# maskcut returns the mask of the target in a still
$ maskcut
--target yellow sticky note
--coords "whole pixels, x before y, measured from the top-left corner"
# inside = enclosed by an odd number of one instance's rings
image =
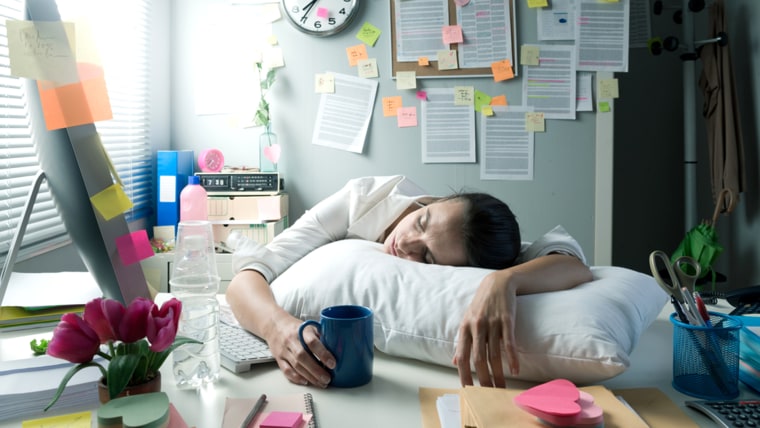
[[[334,75],[330,73],[323,73],[321,74],[315,74],[315,93],[335,93]]]
[[[269,35],[267,38],[267,43],[273,46],[278,44],[278,40],[276,36],[274,35]]]
[[[361,44],[346,48],[346,51],[350,67],[356,66],[359,60],[364,59],[368,59],[368,56],[365,44]]]
[[[526,130],[530,132],[545,132],[545,121],[543,112],[527,112],[525,117],[526,119]]]
[[[429,58],[425,56],[423,56],[418,58],[418,65],[421,66],[428,66],[430,65],[429,60]]]
[[[398,127],[416,127],[418,123],[417,120],[417,113],[415,105],[410,107],[401,107],[397,109],[397,123]]]
[[[90,198],[91,202],[98,212],[107,220],[109,220],[119,215],[132,208],[133,204],[119,184],[113,184],[112,185],[103,190]]]
[[[600,101],[598,104],[598,110],[601,112],[610,112],[611,110],[611,108],[609,102],[605,101]]]
[[[454,104],[462,106],[472,106],[474,103],[474,87],[470,86],[454,86]]]
[[[535,66],[539,65],[539,61],[540,51],[538,46],[532,45],[521,45],[521,52],[520,63],[523,65],[528,65]]]
[[[475,90],[474,95],[474,108],[476,112],[482,111],[483,107],[490,105],[491,97],[487,94],[479,90]]]
[[[382,101],[383,109],[383,113],[385,117],[397,116],[397,110],[402,107],[402,96],[391,96],[389,97],[383,97]]]
[[[493,116],[494,114],[494,112],[492,106],[488,105],[482,107],[481,113],[486,116]]]
[[[76,67],[75,23],[57,21],[47,22],[41,21],[7,20],[6,25],[11,75],[39,80],[55,81],[58,85],[75,83],[80,80]]]
[[[412,89],[416,89],[416,72],[412,71],[398,71],[396,74],[396,88],[399,90]]]
[[[491,100],[490,105],[495,106],[499,105],[503,106],[507,106],[507,102],[506,95],[499,95],[491,98]]]
[[[84,411],[82,412],[74,413],[22,421],[21,428],[63,427],[72,428],[90,428],[92,425],[92,413],[89,411]]]
[[[599,98],[619,98],[619,90],[618,81],[615,77],[610,79],[603,79],[599,80]]]
[[[546,0],[527,0],[528,7],[530,8],[547,7],[548,5],[548,1]]]
[[[437,52],[438,70],[447,70],[458,69],[458,63],[457,54],[455,50],[443,50]]]
[[[504,60],[498,61],[492,63],[491,68],[495,83],[498,82],[514,78],[514,74],[511,62],[508,58]]]
[[[373,25],[367,22],[362,26],[356,36],[356,38],[360,40],[370,46],[374,46],[378,39],[381,33],[381,30]]]
[[[376,58],[370,58],[366,59],[358,60],[357,67],[358,76],[364,78],[375,78],[379,76]]]

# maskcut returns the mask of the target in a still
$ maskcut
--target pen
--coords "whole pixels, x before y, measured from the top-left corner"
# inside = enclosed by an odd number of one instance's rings
[[[254,418],[259,413],[266,402],[266,395],[262,394],[257,401],[241,425],[241,428],[247,428]]]

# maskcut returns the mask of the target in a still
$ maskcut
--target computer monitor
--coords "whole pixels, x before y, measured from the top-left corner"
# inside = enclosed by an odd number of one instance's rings
[[[58,211],[69,234],[85,265],[100,287],[105,297],[119,300],[127,304],[137,297],[150,297],[149,288],[140,263],[124,264],[117,250],[116,239],[131,232],[123,213],[107,221],[92,204],[89,198],[114,184],[109,166],[110,162],[102,146],[94,124],[89,124],[51,131],[46,128],[36,80],[27,79],[26,86],[34,142],[41,168]],[[27,19],[35,21],[61,21],[55,0],[27,0]],[[7,257],[11,265],[15,257],[13,245]],[[22,221],[28,221],[28,216],[23,216]],[[22,234],[25,227],[18,227]],[[2,275],[11,275],[9,270]]]

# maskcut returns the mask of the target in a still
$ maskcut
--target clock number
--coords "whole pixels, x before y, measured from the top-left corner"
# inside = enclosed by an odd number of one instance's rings
[[[335,18],[332,18],[332,17],[328,19],[328,23],[331,25],[335,25],[336,23],[336,22]]]
[[[345,8],[343,8],[337,13],[345,15],[346,13]]]
[[[321,21],[315,21],[314,23],[314,27],[319,29],[322,26]]]
[[[308,19],[307,15],[305,13],[300,19],[300,20],[303,24],[307,24],[306,23]]]
[[[299,13],[300,9],[297,5],[294,5],[291,9],[291,13],[295,14]]]

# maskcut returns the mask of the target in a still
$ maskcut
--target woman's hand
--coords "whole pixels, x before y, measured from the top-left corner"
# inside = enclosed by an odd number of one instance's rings
[[[465,312],[459,330],[459,340],[455,353],[454,364],[457,365],[462,385],[472,385],[473,381],[470,363],[472,359],[480,386],[506,387],[502,357],[506,353],[510,373],[515,376],[519,371],[519,364],[514,336],[514,328],[517,302],[515,288],[509,286],[509,270],[491,272],[482,281],[472,301]]]

